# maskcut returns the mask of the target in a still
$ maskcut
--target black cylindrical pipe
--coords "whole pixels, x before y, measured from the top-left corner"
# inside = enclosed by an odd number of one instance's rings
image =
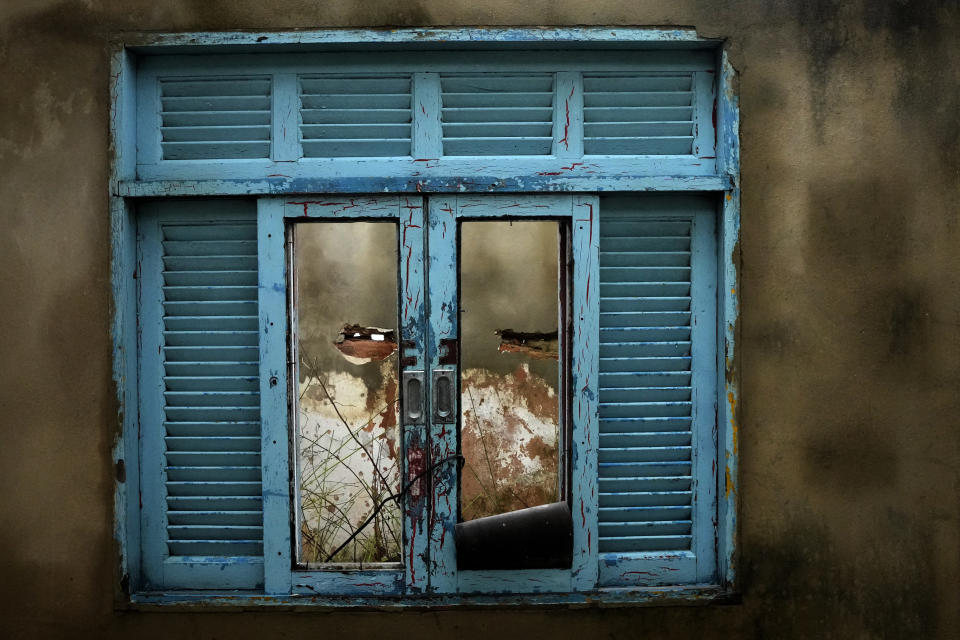
[[[457,565],[459,569],[526,569],[571,568],[572,562],[573,536],[571,510],[566,502],[558,502],[460,523],[456,525],[455,538],[457,553]]]

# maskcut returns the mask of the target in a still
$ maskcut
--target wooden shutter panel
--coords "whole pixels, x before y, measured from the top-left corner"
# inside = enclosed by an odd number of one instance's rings
[[[441,85],[443,152],[445,156],[547,155],[551,153],[553,138],[553,74],[484,74],[454,75],[442,74],[440,80]]]
[[[166,78],[160,80],[161,151],[163,160],[270,158],[271,140],[271,76],[247,76],[242,77],[192,78]]]
[[[711,204],[695,197],[650,197],[629,199],[616,198],[601,206],[600,240],[599,471],[598,553],[623,560],[613,567],[601,567],[601,584],[636,584],[638,575],[647,575],[649,584],[690,582],[708,568],[699,565],[707,541],[712,545],[711,520],[715,491],[711,486],[715,409],[715,255]],[[674,557],[669,572],[638,573],[637,565],[652,557]],[[712,552],[702,561],[712,566]]]
[[[304,158],[345,157],[376,157],[409,156],[411,152],[412,113],[411,74],[350,77],[339,75],[301,76],[299,82],[299,95],[301,107],[301,141]]]
[[[141,430],[144,497],[143,511],[146,578],[152,587],[223,588],[251,588],[263,582],[263,520],[260,447],[260,398],[256,219],[248,203],[208,203],[154,204],[141,217]]]

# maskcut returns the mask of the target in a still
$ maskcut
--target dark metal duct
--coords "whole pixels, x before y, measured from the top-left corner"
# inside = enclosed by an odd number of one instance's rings
[[[573,533],[571,512],[567,502],[558,502],[456,524],[455,537],[457,553],[457,564],[459,569],[526,569],[571,568],[572,564]]]

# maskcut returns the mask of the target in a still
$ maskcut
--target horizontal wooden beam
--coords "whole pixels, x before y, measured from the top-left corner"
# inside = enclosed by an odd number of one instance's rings
[[[730,178],[721,175],[701,176],[627,176],[603,177],[535,176],[508,177],[482,176],[425,178],[405,177],[389,177],[291,178],[125,181],[117,184],[114,195],[133,198],[146,197],[265,195],[335,193],[503,193],[541,191],[564,192],[670,191],[724,191],[730,189]]]
[[[473,27],[386,29],[334,29],[319,31],[176,33],[158,34],[140,33],[122,34],[119,39],[127,46],[148,52],[159,49],[169,52],[171,47],[180,47],[195,52],[205,47],[217,47],[221,49],[235,47],[262,51],[284,46],[334,45],[367,44],[371,43],[425,45],[441,43],[445,45],[462,46],[469,43],[507,43],[528,45],[566,43],[588,45],[607,44],[627,48],[641,48],[645,46],[679,44],[688,49],[691,45],[715,46],[718,40],[699,37],[695,29],[678,27],[622,27],[599,26],[595,27]]]

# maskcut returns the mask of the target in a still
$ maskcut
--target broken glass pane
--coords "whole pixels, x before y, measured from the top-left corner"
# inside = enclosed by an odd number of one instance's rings
[[[402,441],[398,430],[397,281],[397,229],[394,223],[338,222],[297,224],[294,231],[299,379],[297,444],[299,527],[298,563],[302,564],[333,563],[396,563],[401,559],[402,530],[399,506],[390,497],[399,491]]]
[[[558,395],[559,257],[558,223],[554,221],[480,221],[462,223],[460,241],[461,367],[461,450],[465,460],[461,475],[461,520],[466,521],[557,501],[559,497],[560,400]]]

